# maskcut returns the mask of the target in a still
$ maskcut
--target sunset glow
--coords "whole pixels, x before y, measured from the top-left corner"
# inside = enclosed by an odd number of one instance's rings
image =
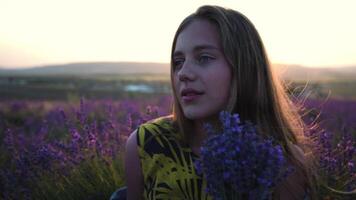
[[[243,13],[253,22],[260,33],[272,63],[298,64],[310,67],[324,67],[356,65],[356,28],[355,24],[356,16],[356,1],[348,0],[335,1],[316,0],[310,1],[306,0],[292,1],[274,0],[266,1],[250,0],[210,1],[195,1],[185,0],[175,1],[153,0],[149,1],[87,0],[0,0],[0,67],[14,68],[19,67],[26,67],[50,64],[77,62],[106,61],[163,62],[169,62],[169,57],[172,39],[176,29],[181,21],[188,15],[196,10],[200,5],[209,4],[219,5],[237,10]]]

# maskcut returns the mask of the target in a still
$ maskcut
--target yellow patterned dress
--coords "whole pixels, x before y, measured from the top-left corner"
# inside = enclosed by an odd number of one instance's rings
[[[139,127],[137,133],[138,149],[144,180],[144,199],[157,200],[177,199],[182,200],[208,200],[213,199],[205,193],[206,182],[201,175],[198,175],[194,166],[194,160],[198,158],[188,146],[182,144],[179,140],[180,137],[177,131],[173,128],[172,119],[168,117],[164,117],[144,124]]]

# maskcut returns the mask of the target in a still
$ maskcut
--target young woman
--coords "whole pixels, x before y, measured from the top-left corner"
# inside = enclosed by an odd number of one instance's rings
[[[273,190],[273,199],[304,199],[308,197],[314,198],[314,191],[307,160],[302,148],[304,143],[303,132],[305,128],[296,108],[286,95],[283,88],[273,76],[269,62],[260,37],[252,23],[243,15],[236,11],[216,6],[202,6],[196,12],[184,19],[178,28],[173,41],[171,56],[171,81],[174,98],[174,107],[172,116],[163,117],[144,124],[131,134],[126,144],[126,171],[127,195],[128,200],[141,199],[212,199],[205,192],[206,182],[203,177],[197,174],[194,165],[194,160],[199,158],[201,143],[207,137],[202,125],[207,122],[217,124],[219,111],[225,110],[231,113],[239,113],[242,120],[249,120],[258,125],[258,132],[274,137],[283,146],[287,160],[297,169]]]

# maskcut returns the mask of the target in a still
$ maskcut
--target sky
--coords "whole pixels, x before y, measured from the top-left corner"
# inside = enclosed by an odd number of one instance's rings
[[[356,1],[352,0],[210,0],[179,0],[175,1],[165,0],[49,0],[0,0],[0,67],[11,68],[39,66],[51,64],[60,64],[76,62],[126,61],[141,62],[155,62],[168,63],[171,45],[175,31],[182,20],[202,5],[208,4],[226,7],[237,10],[247,16],[254,24],[261,36],[270,59],[273,63],[302,65],[308,67],[323,67],[356,66]]]

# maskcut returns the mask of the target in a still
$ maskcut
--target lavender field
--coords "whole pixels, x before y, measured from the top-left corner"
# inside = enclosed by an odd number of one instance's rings
[[[159,97],[142,100],[89,100],[83,99],[79,102],[69,103],[58,101],[0,101],[0,199],[108,199],[113,191],[125,184],[123,169],[122,155],[125,141],[129,134],[141,123],[158,116],[169,114],[171,110],[171,96],[159,96]],[[319,192],[321,199],[352,199],[351,191],[356,189],[356,101],[328,99],[328,100],[310,100],[305,102],[305,121],[309,123],[316,122],[320,127],[313,132],[309,133],[318,145],[317,150],[320,154],[318,173],[322,186]]]

